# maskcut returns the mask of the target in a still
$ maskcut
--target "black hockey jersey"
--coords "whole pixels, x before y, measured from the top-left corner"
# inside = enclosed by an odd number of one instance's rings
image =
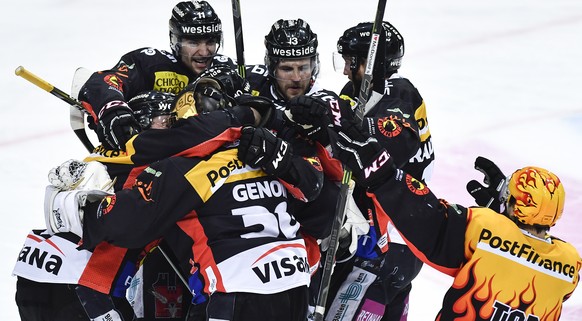
[[[193,240],[192,258],[204,277],[206,293],[227,292],[275,293],[309,283],[310,274],[305,243],[298,232],[299,224],[290,212],[286,188],[275,178],[258,169],[250,168],[237,159],[237,148],[229,148],[205,158],[174,157],[152,164],[139,175],[133,188],[119,191],[113,196],[105,198],[100,205],[94,204],[88,207],[85,215],[84,246],[90,247],[104,240],[123,247],[140,247],[155,239],[164,236],[177,222],[181,230]]]
[[[385,80],[384,93],[373,92],[364,108],[364,121],[363,128],[374,137],[387,149],[393,158],[395,165],[424,180],[429,179],[432,173],[434,156],[424,100],[418,91],[409,80],[395,73],[390,78]],[[369,245],[360,247],[357,255],[364,257],[373,257],[388,250],[388,242],[402,243],[394,227],[390,224],[387,216],[382,213],[376,213],[373,205],[363,189],[357,186],[353,196],[363,213],[367,213],[373,224],[374,230],[369,236],[371,240],[360,239],[360,241]],[[350,81],[342,90],[343,95],[353,96],[353,88]],[[371,246],[376,243],[376,247]]]
[[[144,91],[155,90],[165,92],[177,93],[198,77],[176,57],[165,51],[147,47],[134,50],[122,56],[117,64],[111,69],[93,73],[80,91],[79,100],[89,103],[85,106],[91,113],[94,119],[98,119],[99,111],[108,103],[114,101],[127,101],[139,93]],[[226,64],[235,69],[236,65],[233,60],[226,56],[218,54],[214,56],[211,65]]]

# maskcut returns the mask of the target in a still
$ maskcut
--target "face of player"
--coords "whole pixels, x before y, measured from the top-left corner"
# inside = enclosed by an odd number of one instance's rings
[[[182,62],[192,70],[195,74],[199,74],[209,67],[213,58],[217,53],[219,45],[215,38],[208,38],[186,39],[186,38],[181,41],[180,57]]]
[[[278,90],[285,96],[286,100],[290,100],[291,98],[305,94],[310,85],[313,68],[311,58],[300,58],[302,59],[285,60],[281,60],[277,65],[274,72],[274,77],[276,80]]]
[[[355,74],[355,79],[353,79],[354,77],[351,70],[351,65],[355,63],[355,58],[351,56],[347,55],[342,55],[343,60],[344,58],[344,63],[343,74],[347,76],[351,80],[355,82],[361,82],[363,78],[365,70],[365,60],[367,59],[363,59],[363,63],[360,64]]]
[[[175,120],[175,116],[173,115],[158,115],[160,116],[156,116],[152,117],[151,121],[151,125],[149,129],[166,129],[171,127]]]

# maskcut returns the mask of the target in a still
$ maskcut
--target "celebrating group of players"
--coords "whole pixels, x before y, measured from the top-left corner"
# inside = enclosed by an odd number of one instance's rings
[[[364,76],[373,22],[356,23],[338,38],[334,67],[349,78],[340,94],[320,87],[317,81],[319,65],[317,36],[303,19],[275,21],[265,38],[265,65],[246,65],[242,76],[234,60],[219,53],[223,41],[222,22],[208,1],[182,1],[173,8],[169,23],[171,52],[144,47],[124,54],[114,68],[93,73],[81,89],[78,97],[89,114],[88,121],[101,143],[85,160],[68,160],[51,171],[45,197],[46,229],[30,231],[13,271],[18,276],[16,300],[22,320],[310,320],[320,293],[321,266],[327,251],[344,169],[353,173],[325,310],[325,320],[406,320],[411,283],[425,263],[455,278],[444,298],[438,320],[558,320],[563,304],[577,286],[582,259],[573,246],[546,233],[562,215],[565,193],[558,176],[540,167],[523,167],[507,177],[488,159],[478,158],[475,165],[485,174],[485,186],[473,180],[466,186],[480,207],[465,207],[437,199],[426,185],[432,173],[434,154],[424,100],[410,81],[398,74],[404,52],[404,38],[391,23],[383,21],[373,71],[372,93],[366,103],[357,100]],[[363,122],[355,117],[355,108],[364,108]]]

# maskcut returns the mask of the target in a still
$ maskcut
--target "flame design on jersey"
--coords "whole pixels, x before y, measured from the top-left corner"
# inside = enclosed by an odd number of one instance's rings
[[[537,288],[535,275],[530,278],[516,275],[513,281],[521,284],[521,290],[516,292],[512,291],[507,291],[506,284],[501,284],[496,280],[504,278],[495,274],[483,278],[483,273],[479,273],[479,269],[484,269],[483,264],[479,264],[480,259],[470,262],[469,266],[462,269],[456,277],[452,286],[445,296],[445,306],[449,306],[453,309],[445,308],[441,311],[437,320],[454,320],[458,318],[464,320],[511,320],[510,315],[514,316],[518,314],[524,316],[515,320],[542,321],[558,320],[561,313],[561,308],[558,303],[547,311],[545,306],[537,306],[532,303],[542,300],[543,293]]]

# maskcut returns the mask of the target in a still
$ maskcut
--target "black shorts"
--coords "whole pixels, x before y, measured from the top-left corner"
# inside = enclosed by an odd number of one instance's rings
[[[192,321],[207,320],[211,318],[222,320],[251,321],[261,320],[264,321],[305,321],[307,317],[308,299],[308,290],[307,286],[303,286],[278,293],[273,294],[237,293],[221,293],[217,292],[211,295],[206,306],[206,316],[201,315],[201,306],[192,306],[191,311],[196,310],[196,313],[189,313],[188,321]]]
[[[18,277],[16,285],[16,294],[15,298],[19,311],[20,317],[22,321],[34,321],[69,320],[73,321],[80,320],[86,321],[89,320],[78,298],[74,289],[76,285],[61,284],[41,283]]]

